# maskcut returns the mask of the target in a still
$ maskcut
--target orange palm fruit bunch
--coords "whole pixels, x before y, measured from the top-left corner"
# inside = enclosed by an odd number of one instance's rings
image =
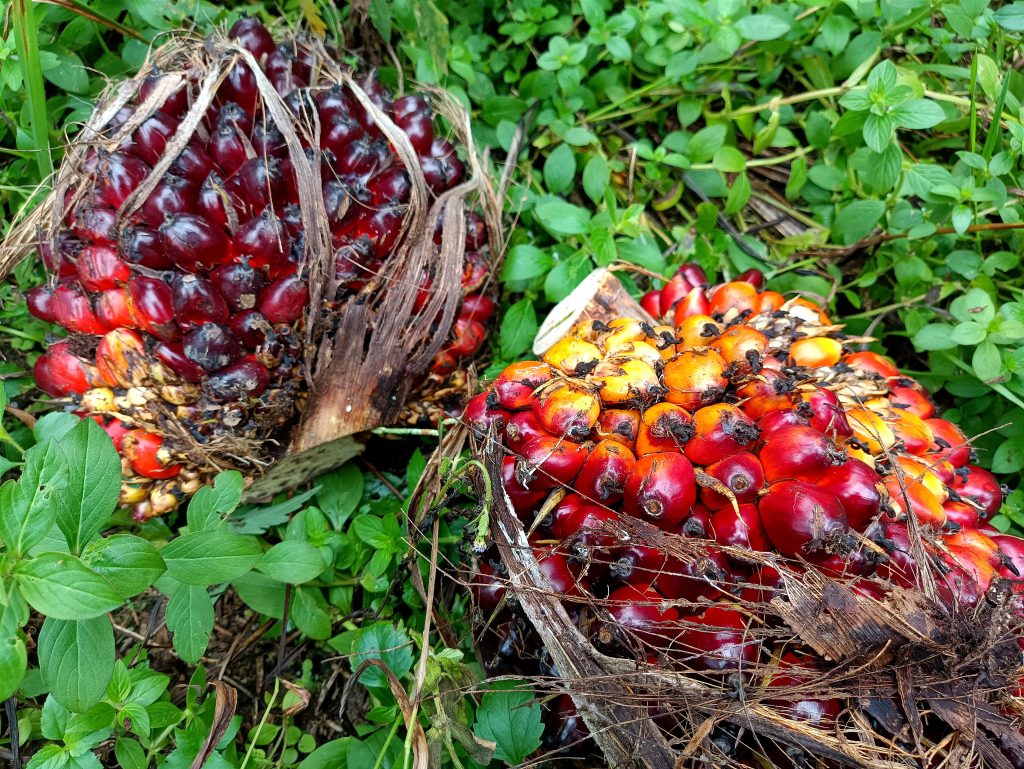
[[[973,464],[969,441],[956,425],[940,417],[927,391],[880,354],[855,349],[867,339],[849,336],[816,303],[764,290],[760,272],[714,286],[695,265],[686,265],[662,289],[646,294],[641,303],[655,323],[628,317],[581,321],[537,360],[512,364],[466,406],[461,419],[481,438],[494,438],[504,447],[503,486],[540,559],[560,559],[558,578],[551,583],[568,604],[618,595],[642,602],[645,611],[611,611],[618,623],[609,636],[622,652],[653,646],[697,669],[728,669],[763,657],[769,652],[743,633],[753,613],[742,586],[758,577],[744,553],[771,553],[795,570],[812,567],[852,586],[859,594],[883,600],[892,588],[921,586],[925,571],[934,576],[934,599],[949,612],[977,604],[998,579],[1019,583],[1024,576],[1024,542],[986,524],[1002,503],[1004,491],[991,473]],[[697,574],[694,566],[626,535],[622,523],[632,516],[671,534],[705,539],[712,566]],[[691,627],[708,621],[699,601],[703,596],[728,613],[729,643],[709,646]],[[679,609],[651,611],[658,601],[683,601]],[[921,549],[910,543],[920,534]]]

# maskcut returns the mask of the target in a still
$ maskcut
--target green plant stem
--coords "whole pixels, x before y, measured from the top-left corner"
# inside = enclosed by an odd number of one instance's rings
[[[0,325],[0,333],[4,333],[8,335],[18,337],[30,341],[40,343],[45,342],[45,336],[34,336],[8,326]]]
[[[798,149],[782,155],[751,159],[746,162],[746,168],[759,167],[767,167],[782,164],[811,153],[812,149],[808,147],[802,147]],[[716,166],[712,163],[696,163],[690,166],[690,170],[714,170]]]
[[[257,726],[256,731],[249,743],[244,759],[239,768],[240,769],[246,769],[249,762],[257,741],[263,728],[264,728],[278,696],[280,687],[280,679],[275,676],[274,683],[274,688],[271,697]]]
[[[387,751],[397,732],[398,728],[403,722],[401,715],[395,717],[395,719],[388,735],[375,762],[373,769],[380,769]],[[240,769],[244,769],[244,766]]]
[[[36,25],[33,0],[15,0],[12,4],[14,30],[18,55],[21,65],[29,105],[30,129],[40,178],[46,180],[53,172],[53,163],[49,142],[46,97],[38,47],[38,30]]]

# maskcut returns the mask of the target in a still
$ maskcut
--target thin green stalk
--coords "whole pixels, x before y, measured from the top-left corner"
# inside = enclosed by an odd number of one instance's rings
[[[32,0],[14,0],[12,4],[14,31],[19,59],[25,84],[30,114],[30,130],[40,176],[43,180],[48,179],[54,169],[49,143],[46,98],[38,46],[38,33],[34,13],[34,5]]]
[[[276,702],[280,686],[280,679],[275,676],[274,687],[270,700],[267,705],[262,716],[255,733],[249,743],[245,757],[239,769],[246,769],[258,739]]]
[[[399,714],[395,719],[390,731],[385,742],[382,747],[380,752],[372,769],[380,769],[388,749],[399,727],[403,721],[402,717]],[[242,768],[244,769],[244,764]]]
[[[968,149],[972,152],[977,152],[977,145],[976,141],[978,116],[977,105],[978,60],[976,47],[975,54],[972,58],[970,70],[970,108],[969,131],[969,138]]]

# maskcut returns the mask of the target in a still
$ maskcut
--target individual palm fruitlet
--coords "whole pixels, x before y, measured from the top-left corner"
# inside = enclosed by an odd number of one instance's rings
[[[696,265],[686,265],[663,289],[645,295],[642,305],[656,323],[630,318],[582,320],[538,360],[512,364],[462,414],[488,458],[500,443],[504,489],[549,583],[532,585],[560,599],[574,624],[600,651],[719,682],[739,674],[744,687],[759,686],[792,719],[831,728],[854,703],[832,696],[775,692],[817,680],[830,661],[788,629],[770,630],[780,622],[769,603],[789,581],[813,572],[870,600],[886,602],[894,592],[921,591],[936,614],[952,624],[1009,591],[1024,594],[1024,541],[997,531],[985,522],[999,509],[1005,491],[990,473],[974,464],[970,443],[956,425],[942,418],[925,389],[881,355],[855,349],[865,340],[848,336],[815,303],[765,290],[760,272],[713,286]],[[507,566],[488,550],[473,578],[481,609],[494,633],[508,627],[523,635],[499,577]],[[733,743],[733,758],[742,761],[765,755],[754,738]],[[1012,623],[1020,628],[1024,606],[1014,599]],[[557,579],[542,565],[554,559],[560,563]],[[529,664],[510,652],[506,657],[513,666]]]
[[[140,520],[167,512],[217,470],[235,466],[253,476],[286,451],[313,384],[318,378],[327,338],[348,355],[387,346],[350,318],[368,308],[387,316],[399,367],[406,364],[407,325],[416,324],[433,358],[432,372],[447,376],[481,348],[494,304],[481,291],[490,272],[488,229],[481,215],[463,210],[455,188],[467,179],[463,160],[424,96],[393,94],[371,74],[357,82],[319,42],[294,35],[277,43],[260,21],[245,18],[210,46],[177,42],[157,53],[157,64],[120,90],[131,98],[102,102],[56,184],[50,226],[33,233],[50,280],[27,294],[29,310],[66,331],[34,365],[39,389],[102,425],[120,445],[125,471],[122,499]],[[362,429],[373,419],[356,413],[353,430]],[[409,377],[425,375],[430,357],[416,370],[403,370]],[[373,390],[356,377],[346,378],[353,389]],[[379,386],[391,397],[398,386],[391,380]],[[458,201],[458,222],[444,201]]]

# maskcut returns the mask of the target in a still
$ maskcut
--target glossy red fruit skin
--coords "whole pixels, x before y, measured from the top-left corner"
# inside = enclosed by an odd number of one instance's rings
[[[484,324],[493,317],[496,309],[494,301],[488,297],[478,294],[465,297],[462,304],[459,315],[462,318],[474,320]]]
[[[569,598],[583,599],[585,595],[584,591],[586,584],[580,577],[569,561],[567,556],[558,552],[549,553],[535,548],[534,553],[541,571],[550,586],[550,590],[564,599]]]
[[[188,383],[197,384],[201,382],[206,375],[205,371],[186,356],[181,343],[176,341],[160,341],[152,348],[152,353],[157,360],[175,374]]]
[[[524,444],[533,438],[548,434],[541,426],[535,414],[531,411],[512,413],[506,411],[497,406],[498,400],[493,397],[493,393],[488,393],[487,398],[491,409],[499,410],[509,415],[504,428],[506,443],[511,451],[520,454]]]
[[[774,430],[765,436],[764,443],[758,455],[763,466],[765,480],[769,483],[789,479],[816,481],[821,474],[845,461],[847,456],[829,437],[811,426],[789,426]]]
[[[33,369],[34,380],[42,391],[54,397],[60,398],[73,394],[80,394],[94,386],[93,378],[85,363],[72,353],[68,342],[58,342],[51,345],[46,352],[37,359]]]
[[[177,274],[171,280],[171,299],[175,317],[181,327],[185,329],[205,323],[224,323],[228,318],[228,304],[216,289],[212,282],[203,277],[187,274]]]
[[[956,468],[963,468],[970,462],[971,449],[966,437],[959,427],[945,419],[937,418],[925,419],[925,422],[932,431],[936,445],[936,454],[943,459],[947,460]]]
[[[640,301],[641,307],[656,320],[660,319],[661,315],[660,306],[661,296],[661,292],[657,290],[652,290],[644,294]]]
[[[234,257],[231,242],[222,228],[195,214],[186,213],[169,217],[159,229],[161,243],[168,257],[181,268],[190,272],[196,272],[211,269],[219,264],[230,262]]]
[[[500,435],[511,415],[507,412],[499,408],[491,408],[489,404],[489,394],[484,392],[470,399],[466,404],[460,417],[460,421],[468,426],[476,433],[480,435],[486,435],[489,429],[494,426],[496,434]]]
[[[272,323],[293,323],[301,318],[309,301],[309,291],[305,281],[295,274],[291,274],[277,279],[266,288],[259,301],[258,307],[261,313]]]
[[[765,552],[770,551],[772,546],[764,529],[757,507],[753,504],[740,504],[738,513],[729,506],[720,509],[711,516],[709,536],[721,545]]]
[[[26,303],[29,310],[32,315],[41,320],[48,322],[56,322],[56,311],[54,299],[54,290],[45,284],[28,289],[25,293]]]
[[[112,419],[101,425],[110,438],[116,450],[120,453],[122,446],[122,441],[123,437],[131,428],[118,419]]]
[[[244,261],[219,266],[210,272],[210,280],[233,311],[248,310],[254,308],[259,300],[266,283],[263,273]]]
[[[119,254],[128,264],[138,264],[156,270],[171,268],[173,264],[164,252],[158,232],[152,228],[142,225],[133,225],[128,227],[123,231],[119,241]]]
[[[848,422],[845,411],[836,395],[831,391],[817,386],[806,400],[812,412],[810,422],[811,426],[824,434],[841,438],[847,438],[853,435],[853,431]]]
[[[255,351],[267,342],[268,338],[273,339],[272,325],[256,310],[245,310],[232,315],[228,322],[229,329],[248,350]]]
[[[805,426],[809,426],[809,420],[804,417],[795,410],[786,410],[784,411],[774,411],[766,414],[759,418],[756,424],[762,436],[766,438],[771,433],[781,428],[798,425]]]
[[[223,325],[211,323],[205,323],[185,334],[183,341],[183,350],[187,357],[208,372],[214,372],[224,368],[242,357],[243,351],[235,336]]]
[[[608,629],[629,645],[638,642],[643,645],[657,648],[666,647],[678,631],[678,610],[673,607],[660,608],[666,599],[648,585],[632,585],[628,584],[613,591],[606,601],[614,624]]]
[[[665,597],[674,600],[698,601],[702,598],[717,598],[725,594],[728,579],[731,574],[727,560],[716,550],[709,549],[698,557],[687,562],[669,555],[662,570],[652,581],[653,586]]]
[[[998,512],[1003,500],[1002,490],[996,477],[990,471],[975,465],[968,465],[964,468],[967,473],[957,473],[949,487],[962,497],[977,503],[982,509],[984,519]]]
[[[180,336],[180,329],[175,321],[171,288],[167,283],[157,279],[143,276],[135,276],[128,281],[128,292],[132,313],[141,328],[148,333],[166,341],[172,341]]]
[[[249,263],[256,268],[269,270],[271,276],[275,276],[286,264],[291,245],[291,238],[281,219],[271,213],[264,213],[241,224],[233,240],[236,255],[247,258]]]
[[[765,479],[761,462],[750,452],[740,452],[706,467],[704,471],[720,481],[734,493],[737,503],[743,504],[756,501],[758,493],[764,485]],[[701,500],[712,512],[731,505],[731,501],[725,496],[710,488],[704,487],[700,493]]]
[[[689,667],[698,670],[713,670],[717,671],[741,669],[756,662],[759,651],[759,644],[751,639],[747,632],[745,618],[737,611],[728,607],[714,606],[709,608],[701,615],[682,617],[681,621],[692,624],[683,626],[673,645],[673,653]]]
[[[792,698],[767,700],[767,703],[782,711],[795,720],[816,724],[823,723],[833,723],[837,720],[842,709],[841,700],[834,698],[822,699],[808,698],[805,692]],[[772,676],[768,684],[770,688],[789,688],[802,687],[806,689],[820,674],[814,661],[809,655],[802,655],[787,651],[779,661],[776,671]]]
[[[482,323],[474,320],[463,318],[457,318],[451,333],[452,339],[448,346],[454,354],[460,357],[469,357],[475,354],[482,346],[486,339],[486,330]]]
[[[179,176],[168,173],[163,178],[143,204],[140,215],[143,222],[154,228],[161,226],[169,216],[194,211],[197,204],[198,188],[190,182]]]
[[[878,515],[881,509],[882,497],[878,489],[880,478],[874,470],[858,459],[848,459],[844,464],[828,469],[816,479],[816,485],[832,494],[841,501],[846,512],[849,526],[854,530],[863,531]]]
[[[499,406],[510,411],[522,411],[533,406],[533,392],[546,382],[550,381],[553,374],[551,367],[538,361],[529,361],[521,363],[514,363],[499,374],[491,388]]]
[[[758,508],[766,533],[777,551],[788,557],[806,557],[809,553],[821,552],[847,531],[847,516],[841,502],[834,496],[823,489],[801,481],[783,481],[771,485],[759,503]]]
[[[692,286],[705,288],[711,285],[704,270],[698,265],[692,262],[688,262],[681,265],[678,269],[676,274],[685,278]]]
[[[739,282],[747,282],[759,289],[764,288],[765,278],[764,273],[755,268],[752,268],[738,275],[735,280]]]
[[[512,456],[505,456],[502,461],[502,481],[504,490],[508,496],[514,510],[522,522],[532,523],[532,515],[536,509],[548,495],[548,490],[536,490],[527,488],[520,484],[516,476],[516,470],[517,458]]]
[[[1008,534],[992,534],[991,538],[998,546],[1000,551],[1007,561],[1000,569],[1001,576],[1010,579],[1024,579],[1024,540]]]
[[[678,326],[687,318],[699,315],[708,315],[710,312],[710,304],[703,287],[694,287],[682,298],[676,303],[673,318],[674,324]]]
[[[80,253],[77,266],[79,278],[82,285],[88,291],[96,292],[114,288],[125,283],[131,275],[130,270],[127,264],[119,258],[116,250],[110,246],[94,245],[85,247]]]
[[[275,47],[273,38],[267,29],[258,19],[251,17],[245,17],[238,20],[230,29],[228,34],[230,38],[237,40],[240,45],[251,53],[259,61],[274,51]]]
[[[411,113],[401,117],[396,117],[396,123],[406,135],[416,152],[421,156],[429,154],[430,148],[434,138],[433,122],[430,114],[418,113]]]
[[[111,387],[128,387],[132,384],[129,372],[137,367],[143,360],[146,352],[142,337],[131,329],[119,328],[108,332],[99,341],[96,352],[96,363],[97,369],[104,382]]]
[[[698,426],[696,434],[687,443],[684,450],[688,459],[695,464],[707,466],[727,457],[745,450],[758,439],[758,430],[754,423],[739,409],[721,404],[700,408],[693,416]],[[704,428],[701,412],[714,409],[713,426],[707,429]]]
[[[164,461],[160,451],[163,445],[163,437],[143,430],[138,429],[126,432],[122,438],[123,454],[129,461],[134,471],[145,477],[155,479],[166,479],[175,477],[181,472],[181,465],[168,463]]]
[[[668,316],[672,313],[677,303],[685,297],[694,287],[683,277],[677,274],[670,279],[660,291],[659,300],[659,311],[654,316],[656,319]]]
[[[97,207],[88,207],[77,211],[71,227],[73,233],[83,240],[96,244],[107,245],[113,245],[116,240],[116,212],[112,209]]]
[[[614,548],[617,543],[615,532],[618,527],[619,516],[608,509],[589,503],[575,495],[568,495],[553,513],[552,534],[562,540],[563,544],[588,553],[598,549],[607,550]],[[592,561],[590,572],[594,571],[594,565]],[[606,564],[601,563],[602,571]]]
[[[474,604],[484,616],[489,618],[497,609],[505,595],[507,589],[504,580],[500,579],[493,568],[487,563],[481,562],[476,573],[472,575],[469,586],[474,599]]]
[[[102,172],[98,174],[96,183],[98,200],[104,205],[114,209],[119,208],[127,198],[145,179],[151,170],[149,166],[137,157],[120,152],[114,152],[108,156],[102,166]]]
[[[906,384],[890,384],[890,402],[897,408],[904,408],[908,411],[923,419],[932,419],[935,415],[935,406],[926,390],[914,381],[900,379]]]
[[[164,154],[168,140],[174,135],[178,128],[179,122],[173,118],[158,111],[143,122],[136,130],[132,137],[133,141],[129,148],[130,152],[150,166],[155,165]]]
[[[649,584],[660,574],[667,560],[667,556],[662,551],[650,546],[638,545],[632,545],[628,547],[618,548],[613,555],[614,560],[610,565],[609,569],[610,579],[636,585]]]
[[[270,377],[268,370],[255,356],[249,355],[234,362],[210,375],[203,383],[203,390],[211,400],[218,402],[232,402],[259,396],[269,387]]]
[[[550,489],[571,484],[579,473],[589,453],[589,448],[554,436],[538,436],[525,443],[520,454],[525,462],[525,474],[532,476],[529,486],[531,490]]]
[[[971,529],[976,528],[980,520],[978,508],[973,505],[961,501],[947,500],[943,505],[943,509],[946,515],[947,523],[952,523],[963,529]]]
[[[96,314],[101,323],[109,330],[123,327],[128,328],[137,328],[137,323],[132,313],[127,288],[117,288],[104,291],[96,298]]]
[[[194,187],[194,194],[198,194],[198,189],[213,170],[215,165],[213,160],[202,146],[195,142],[190,142],[172,163],[169,169],[171,173],[184,179]]]
[[[96,316],[89,298],[77,285],[69,284],[61,284],[55,290],[53,300],[53,310],[56,322],[68,330],[86,334],[98,335],[105,333],[105,328]]]
[[[690,513],[696,500],[697,489],[694,470],[689,460],[681,454],[671,453],[653,453],[640,458],[626,479],[624,499],[624,509],[628,514],[647,520],[664,529],[673,529]]]
[[[575,488],[583,497],[605,505],[613,505],[621,501],[625,488],[626,480],[635,467],[636,458],[628,448],[615,441],[606,440],[598,443],[589,454],[575,481]]]
[[[211,138],[209,149],[212,158],[220,170],[225,176],[229,177],[236,173],[247,158],[246,148],[237,129],[229,124],[221,124],[216,127]]]

